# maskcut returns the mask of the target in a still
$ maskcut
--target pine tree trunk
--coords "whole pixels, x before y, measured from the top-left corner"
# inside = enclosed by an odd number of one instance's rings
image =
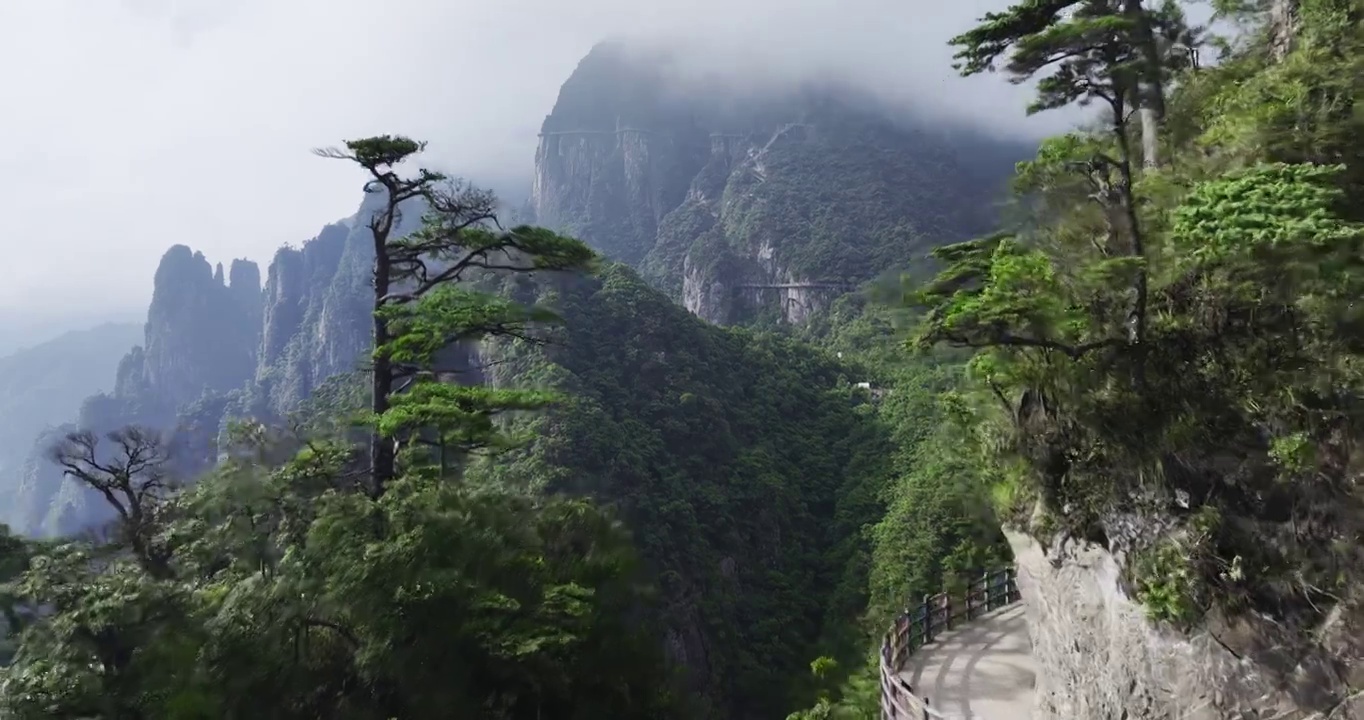
[[[379,311],[390,288],[391,265],[387,247],[387,238],[393,224],[392,216],[396,209],[391,202],[387,211],[390,216],[373,228],[375,256],[374,272],[373,331],[373,346],[376,350],[390,341],[387,320],[380,317]],[[371,471],[372,491],[376,498],[383,494],[386,485],[395,473],[395,460],[393,444],[389,438],[384,437],[377,427],[371,433],[369,450]],[[394,378],[390,361],[385,355],[375,352],[372,359],[372,401],[371,408],[376,422],[389,408],[389,401],[392,394]]]
[[[1143,167],[1150,169],[1160,166],[1159,135],[1164,112],[1163,64],[1149,18],[1140,0],[1124,0],[1124,14],[1134,19],[1137,27],[1135,41],[1142,58],[1142,71],[1138,80],[1137,99],[1142,135],[1142,151]]]
[[[1117,168],[1119,172],[1118,195],[1122,206],[1121,210],[1128,234],[1130,255],[1137,258],[1145,258],[1144,238],[1137,213],[1133,188],[1134,176],[1132,169],[1132,152],[1128,138],[1128,128],[1125,108],[1123,102],[1115,102],[1112,109],[1112,129],[1118,149]],[[1135,296],[1133,305],[1128,318],[1129,343],[1140,353],[1144,352],[1148,297],[1148,275],[1144,267],[1137,271],[1133,289]],[[1136,381],[1139,387],[1145,382],[1143,364],[1139,359],[1136,369]]]
[[[1276,62],[1281,61],[1293,48],[1299,25],[1300,0],[1271,0],[1268,16],[1268,22],[1270,38],[1270,56]]]

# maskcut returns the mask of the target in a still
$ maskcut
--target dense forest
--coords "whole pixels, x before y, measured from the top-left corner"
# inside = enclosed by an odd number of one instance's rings
[[[4,610],[0,718],[510,718],[876,718],[874,651],[881,631],[908,598],[954,585],[1010,558],[1001,524],[1054,547],[1077,539],[1128,552],[1125,580],[1153,620],[1183,631],[1214,619],[1269,623],[1295,651],[1318,652],[1323,624],[1360,615],[1362,499],[1356,484],[1364,377],[1360,376],[1361,188],[1364,127],[1353,105],[1364,33],[1354,0],[1217,0],[1217,18],[1236,31],[1224,38],[1189,24],[1178,1],[1025,0],[953,39],[963,75],[995,69],[1038,84],[1032,113],[1081,104],[1099,109],[1095,126],[1050,139],[1014,173],[1013,201],[996,234],[938,246],[931,259],[875,257],[905,277],[868,283],[797,326],[760,322],[724,329],[695,318],[629,268],[597,256],[584,242],[541,227],[499,225],[493,196],[413,166],[424,145],[400,136],[369,137],[320,153],[364,172],[374,285],[365,289],[371,346],[365,369],[321,382],[285,420],[233,422],[211,470],[183,477],[162,434],[133,424],[105,434],[76,429],[52,444],[48,459],[105,506],[110,523],[82,535],[40,540],[0,533],[0,606]],[[866,258],[833,258],[840,220],[817,213],[820,245],[796,248],[803,262],[869,271]],[[411,233],[401,217],[415,200],[427,211]]]
[[[1152,620],[1176,629],[1222,628],[1229,652],[1249,658],[1272,646],[1281,664],[1269,669],[1302,713],[1340,712],[1360,659],[1351,637],[1359,637],[1362,499],[1357,485],[1360,433],[1359,298],[1364,227],[1359,216],[1361,125],[1353,98],[1360,81],[1361,5],[1347,0],[1216,2],[1216,19],[1235,32],[1227,39],[1188,24],[1180,3],[1021,2],[953,40],[964,75],[996,69],[1038,82],[1034,113],[1081,103],[1100,108],[1095,128],[1049,139],[1016,173],[1014,217],[994,235],[934,251],[943,268],[935,279],[906,288],[902,305],[922,313],[905,350],[968,352],[964,380],[948,401],[957,434],[941,461],[978,477],[1005,525],[1025,531],[1054,550],[1071,541],[1087,541],[1128,555],[1123,578]],[[835,690],[805,717],[860,717],[867,711],[860,685]],[[1294,675],[1325,657],[1326,672]]]
[[[218,449],[223,459],[206,476],[183,478],[167,436],[136,424],[104,434],[72,431],[50,448],[49,459],[105,506],[111,522],[96,533],[34,542],[6,535],[6,717],[226,717],[270,711],[280,717],[530,716],[767,717],[814,700],[802,668],[820,654],[860,661],[875,551],[866,530],[881,518],[885,490],[910,466],[906,455],[934,423],[936,393],[953,375],[935,364],[893,371],[889,315],[850,298],[846,318],[798,337],[773,329],[720,329],[695,318],[624,266],[601,262],[581,243],[538,228],[493,229],[494,198],[424,170],[404,179],[392,168],[421,145],[387,137],[358,141],[328,155],[359,162],[382,187],[368,226],[385,282],[373,288],[375,349],[369,371],[333,376],[283,423],[237,422]],[[900,559],[882,560],[879,623],[904,593],[937,588],[952,550],[973,570],[1004,553],[987,509],[944,494],[943,513],[966,521],[928,527],[915,576],[885,571]],[[415,198],[429,209],[419,231],[402,235],[396,220]],[[467,685],[432,694],[444,673],[465,677]],[[181,247],[170,262],[203,265]]]

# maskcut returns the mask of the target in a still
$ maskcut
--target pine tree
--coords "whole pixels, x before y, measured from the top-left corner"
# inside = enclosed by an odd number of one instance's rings
[[[1087,146],[1085,156],[1069,158],[1068,170],[1084,173],[1093,188],[1092,198],[1102,206],[1109,223],[1110,252],[1122,252],[1141,265],[1147,252],[1134,194],[1134,155],[1130,141],[1130,114],[1135,105],[1141,117],[1144,160],[1149,168],[1158,164],[1158,126],[1163,110],[1164,75],[1171,52],[1157,41],[1157,29],[1164,37],[1172,34],[1168,28],[1178,17],[1173,6],[1155,14],[1145,9],[1139,0],[1026,0],[1005,11],[984,15],[980,25],[950,41],[959,48],[957,69],[965,76],[993,70],[1004,55],[1009,55],[1004,67],[1014,82],[1023,82],[1049,70],[1038,82],[1038,96],[1028,109],[1029,114],[1078,104],[1084,107],[1097,101],[1106,106],[1114,156],[1094,145]],[[1129,343],[1140,347],[1147,330],[1148,279],[1145,267],[1137,267],[1133,281],[1133,298],[1127,322]],[[1124,240],[1126,248],[1115,247]]]
[[[534,407],[545,398],[531,393],[463,387],[442,382],[443,370],[435,365],[436,352],[453,344],[478,341],[489,336],[526,337],[529,324],[553,319],[550,314],[456,286],[478,271],[532,272],[585,269],[594,253],[578,241],[538,228],[519,226],[506,231],[497,224],[493,196],[424,168],[408,178],[398,174],[395,168],[421,152],[426,144],[403,137],[385,135],[346,142],[344,151],[332,148],[315,151],[320,156],[353,161],[370,175],[365,191],[383,194],[383,204],[367,219],[374,247],[371,389],[371,407],[374,425],[369,444],[371,492],[377,498],[399,472],[397,440],[438,446],[441,465],[451,444],[464,453],[491,441],[489,418],[498,411]],[[404,211],[424,206],[423,227],[406,238],[393,236]]]

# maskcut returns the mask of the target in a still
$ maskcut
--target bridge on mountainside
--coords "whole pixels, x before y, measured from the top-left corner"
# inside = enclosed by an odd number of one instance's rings
[[[541,131],[537,134],[538,138],[568,136],[615,136],[629,134],[642,134],[653,135],[660,134],[656,131],[642,128],[626,127],[620,127],[613,130],[594,130],[590,129]]]
[[[567,129],[543,131],[537,133],[537,137],[582,136],[616,136],[626,134],[638,134],[659,135],[664,134],[657,130],[626,126],[611,130],[597,129]],[[735,139],[742,140],[750,138],[751,134],[712,132],[707,136],[711,139]]]
[[[1030,720],[1036,671],[1031,655],[1031,644],[1013,568],[987,572],[958,596],[942,593],[928,597],[899,616],[882,641],[880,657],[880,700],[882,720]]]
[[[824,282],[796,282],[791,283],[749,284],[739,284],[734,286],[735,289],[817,289],[847,291],[853,290],[856,286],[850,283]]]

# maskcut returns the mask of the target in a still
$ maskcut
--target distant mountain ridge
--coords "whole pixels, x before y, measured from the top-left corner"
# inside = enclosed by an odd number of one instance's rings
[[[35,442],[46,428],[63,424],[75,415],[86,397],[113,388],[118,364],[125,353],[137,343],[142,333],[142,325],[133,323],[106,323],[84,330],[70,331],[34,346],[19,350],[0,358],[0,497],[11,499],[17,494],[25,460]],[[0,506],[0,521],[21,527],[23,518],[17,516],[19,504],[8,502]]]
[[[131,324],[141,322],[140,313],[131,309],[107,311],[89,311],[85,309],[34,311],[29,307],[0,309],[0,358],[5,358],[16,353],[50,341],[69,332],[88,330],[106,324]]]

